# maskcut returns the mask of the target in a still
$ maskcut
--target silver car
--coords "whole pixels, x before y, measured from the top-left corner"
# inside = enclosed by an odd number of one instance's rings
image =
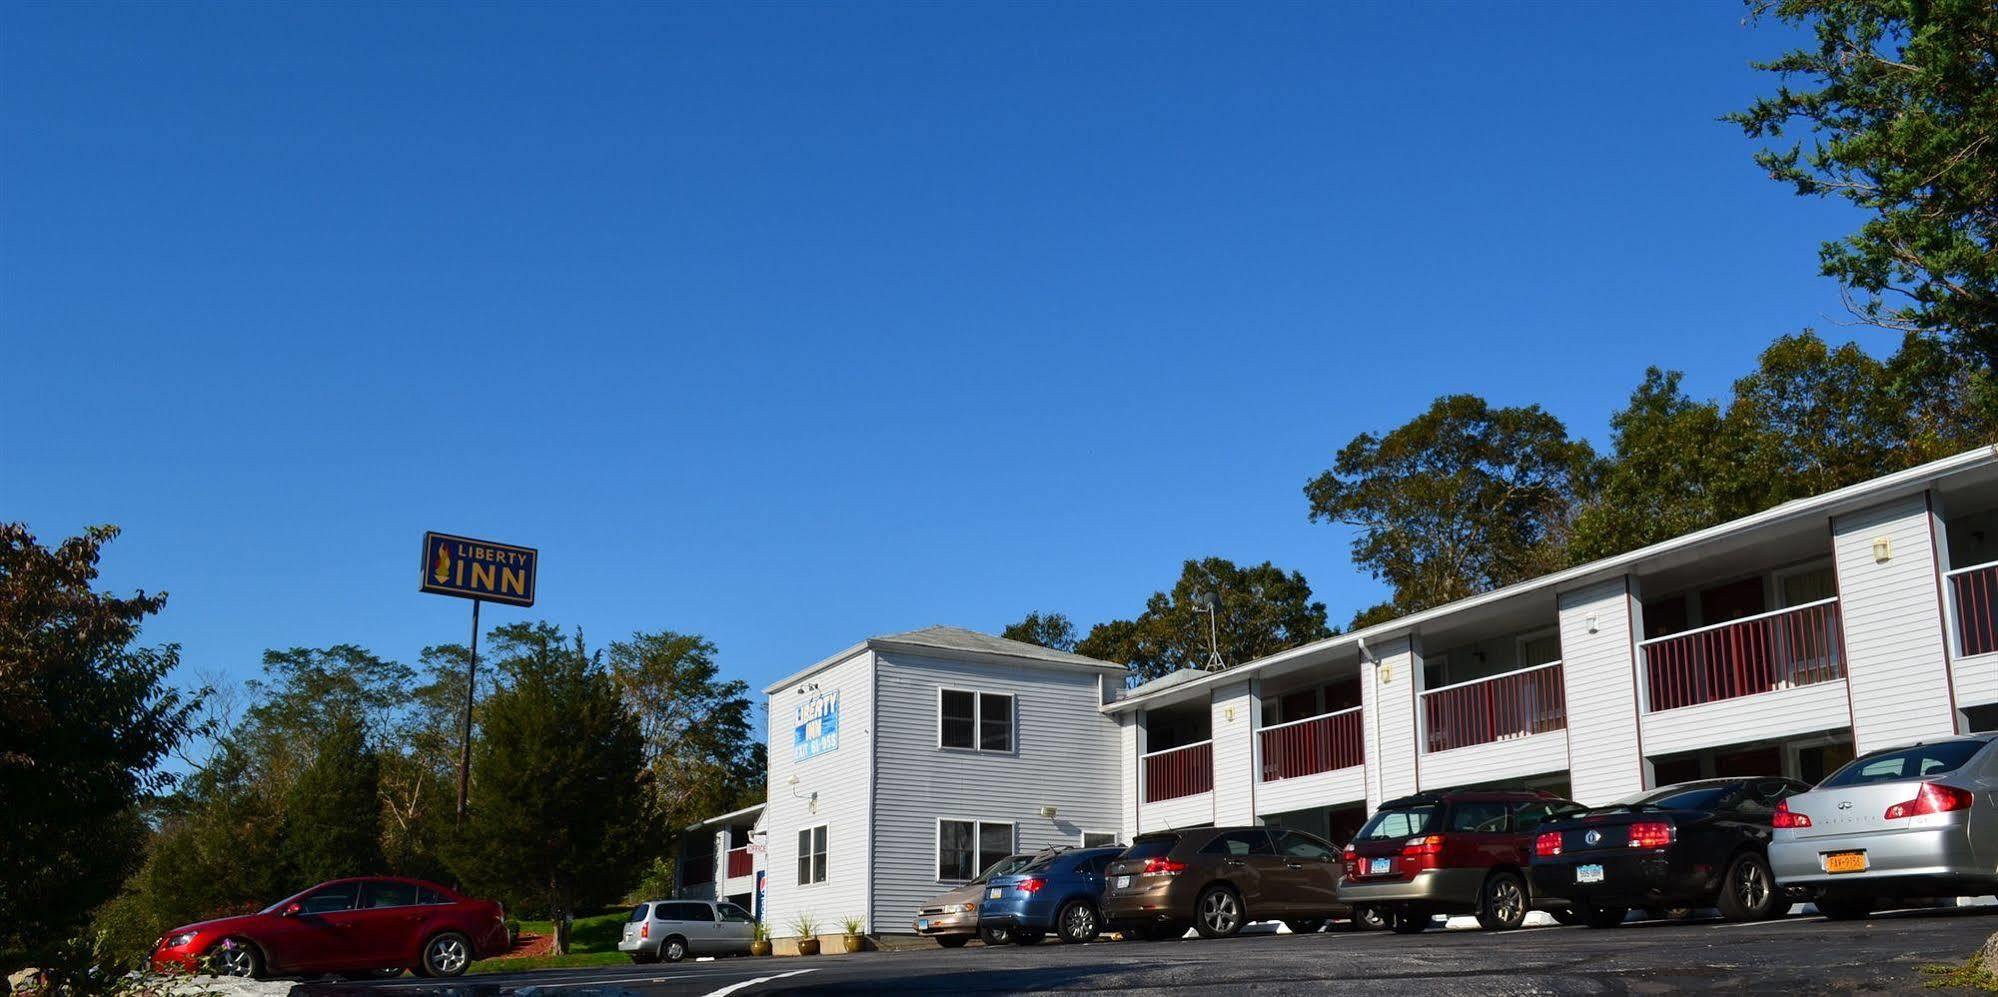
[[[1991,795],[1998,790],[1998,735],[1980,733],[1869,753],[1852,760],[1813,789],[1779,803],[1768,853],[1772,870],[1781,885],[1811,889],[1821,912],[1833,919],[1860,918],[1893,899],[1998,893],[1998,818]]]
[[[638,963],[676,962],[690,955],[747,954],[754,940],[756,923],[749,913],[733,903],[698,900],[670,900],[641,903],[635,907],[624,925],[618,948]]]

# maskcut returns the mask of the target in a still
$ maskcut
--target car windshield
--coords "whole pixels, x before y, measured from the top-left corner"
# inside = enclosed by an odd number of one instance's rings
[[[1134,840],[1133,844],[1120,855],[1121,859],[1146,859],[1165,855],[1170,852],[1179,840],[1178,835],[1157,835],[1155,836],[1142,836]]]
[[[1018,869],[1016,873],[1025,873],[1045,871],[1049,869],[1062,854],[1058,852],[1039,854],[1026,864]]]
[[[1820,784],[1820,788],[1864,785],[1922,778],[1954,771],[1976,754],[1987,742],[1980,740],[1960,740],[1921,745],[1870,754],[1851,761]]]
[[[1355,840],[1368,841],[1402,838],[1425,833],[1434,825],[1439,808],[1433,805],[1390,810],[1383,810],[1375,814],[1355,836]]]
[[[1623,799],[1602,809],[1628,808],[1642,805],[1668,809],[1704,810],[1717,808],[1736,790],[1735,783],[1687,786],[1663,787]]]
[[[1035,856],[1028,854],[1017,854],[1008,856],[996,862],[985,870],[974,882],[984,882],[996,876],[1009,875],[1019,871],[1034,860]]]

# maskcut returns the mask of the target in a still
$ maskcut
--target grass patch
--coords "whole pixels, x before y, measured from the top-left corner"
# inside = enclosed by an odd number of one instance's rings
[[[549,968],[569,968],[629,963],[629,956],[617,949],[629,911],[616,910],[600,914],[576,917],[572,923],[570,954],[490,959],[477,962],[468,970],[473,973],[509,972]],[[551,920],[524,920],[520,922],[522,934],[552,938],[555,929]]]
[[[1922,966],[1920,971],[1929,979],[1925,985],[1930,988],[1954,988],[1998,992],[1998,975],[1983,966],[1981,956],[1974,956],[1965,964],[1958,966],[1935,964]]]
[[[467,972],[472,974],[503,973],[545,969],[589,967],[631,964],[629,956],[614,950],[609,952],[575,952],[572,945],[572,951],[568,956],[556,955],[482,960],[472,965]]]

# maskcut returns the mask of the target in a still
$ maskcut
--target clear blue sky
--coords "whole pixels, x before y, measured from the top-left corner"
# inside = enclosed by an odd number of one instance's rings
[[[487,623],[546,617],[608,641],[642,627],[702,632],[718,642],[725,669],[759,686],[867,635],[945,622],[993,631],[1032,608],[1066,611],[1083,624],[1132,612],[1189,557],[1213,555],[1302,569],[1339,623],[1381,591],[1349,563],[1345,531],[1308,522],[1301,487],[1354,433],[1397,425],[1445,391],[1546,406],[1595,441],[1649,363],[1684,369],[1695,393],[1720,393],[1770,338],[1838,313],[1814,247],[1849,221],[1760,177],[1739,130],[1714,120],[1771,84],[1746,65],[1790,40],[1728,2],[1557,6],[667,6],[595,10],[229,4],[185,8],[15,4],[0,29],[1,518],[25,520],[49,543],[93,522],[122,525],[105,580],[172,593],[146,638],[183,644],[186,672],[252,676],[265,647],[355,642],[400,659],[467,634],[467,603],[415,592],[420,533],[432,528],[540,547],[540,605],[490,609]]]

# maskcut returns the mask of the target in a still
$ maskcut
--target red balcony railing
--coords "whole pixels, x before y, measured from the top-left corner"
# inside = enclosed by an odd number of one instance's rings
[[[1843,679],[1838,600],[1834,598],[1642,641],[1649,711],[1655,712]]]
[[[754,859],[749,847],[745,846],[728,850],[726,854],[726,875],[730,878],[744,877],[753,875],[754,869]]]
[[[1998,652],[1998,561],[1948,572],[1949,591],[1954,620],[1959,656],[1968,656]]]
[[[1436,752],[1564,729],[1566,725],[1563,671],[1560,661],[1426,691],[1421,696],[1428,752]]]
[[[1213,786],[1212,744],[1211,740],[1146,754],[1143,758],[1145,778],[1145,802],[1156,802],[1209,792]]]
[[[1361,709],[1356,707],[1265,728],[1259,731],[1262,756],[1262,780],[1271,781],[1310,775],[1363,764],[1364,756]]]

